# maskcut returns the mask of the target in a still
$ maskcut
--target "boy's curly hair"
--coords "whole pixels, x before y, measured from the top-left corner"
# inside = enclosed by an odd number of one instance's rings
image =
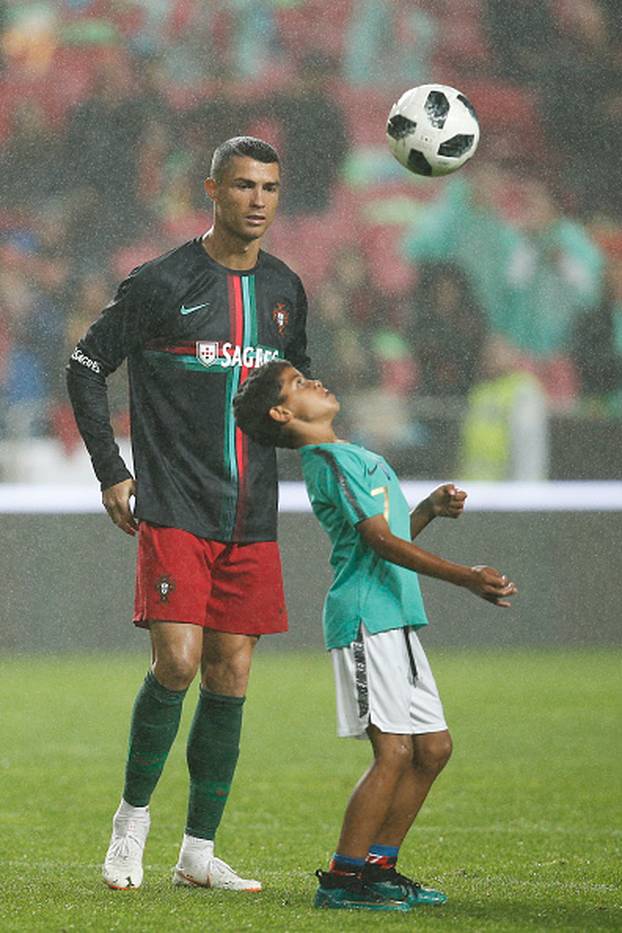
[[[271,408],[280,403],[282,391],[282,372],[293,365],[286,360],[279,359],[271,361],[252,371],[235,396],[233,402],[234,415],[240,429],[253,440],[265,446],[291,448],[293,444],[284,425],[274,420],[269,413]]]

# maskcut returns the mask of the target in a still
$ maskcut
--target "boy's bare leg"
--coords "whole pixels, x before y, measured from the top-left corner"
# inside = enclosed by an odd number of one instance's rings
[[[320,882],[313,905],[323,908],[355,908],[375,910],[408,911],[415,904],[409,888],[391,877],[389,885],[367,884],[362,877],[370,847],[374,841],[392,808],[392,802],[397,788],[412,765],[413,745],[411,736],[385,733],[370,725],[367,730],[374,752],[374,761],[355,787],[347,806],[337,848],[327,872],[315,872]]]
[[[393,802],[397,789],[412,769],[414,746],[411,736],[383,733],[377,727],[370,725],[367,731],[374,750],[374,761],[356,786],[350,798],[343,821],[341,833],[336,851],[343,857],[366,859],[370,845],[377,841],[378,834],[394,810]]]
[[[413,749],[412,764],[403,774],[395,790],[384,820],[378,832],[371,841],[372,844],[399,847],[413,823],[434,781],[450,758],[452,747],[451,737],[447,730],[411,736]]]
[[[383,820],[371,838],[367,838],[368,854],[361,875],[365,888],[384,898],[403,900],[411,907],[422,904],[439,905],[447,901],[447,896],[442,892],[422,885],[397,871],[396,864],[400,846],[417,815],[435,779],[449,758],[451,751],[451,740],[447,729],[435,733],[398,737],[408,740],[411,756],[409,766],[402,772],[396,784]]]

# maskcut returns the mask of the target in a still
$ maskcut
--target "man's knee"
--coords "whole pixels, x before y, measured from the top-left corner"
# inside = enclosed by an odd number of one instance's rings
[[[155,677],[162,685],[171,690],[185,690],[195,677],[200,663],[203,638],[202,629],[198,626],[184,623],[166,622],[152,622],[150,627],[153,661],[152,669]]]
[[[250,659],[246,658],[230,658],[213,659],[203,664],[202,681],[203,686],[217,693],[228,695],[244,695],[246,691],[250,672]]]
[[[445,767],[451,755],[453,746],[451,736],[448,730],[436,733],[431,733],[415,737],[413,763],[416,769],[427,773],[436,775]]]
[[[202,685],[214,692],[229,695],[243,696],[246,692],[251,666],[253,651],[257,638],[251,636],[229,635],[222,633],[208,633],[205,644],[202,665]]]
[[[200,660],[190,651],[182,649],[174,653],[167,653],[156,657],[153,664],[153,673],[157,680],[164,686],[171,690],[183,690],[189,687],[197,673]]]

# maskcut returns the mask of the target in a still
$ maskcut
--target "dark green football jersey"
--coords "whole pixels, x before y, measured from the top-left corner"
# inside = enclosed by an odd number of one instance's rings
[[[198,238],[136,269],[121,285],[114,300],[96,320],[74,350],[68,368],[68,386],[76,418],[103,489],[130,477],[111,431],[105,380],[126,358],[128,366],[133,455],[137,481],[136,517],[159,525],[184,529],[198,536],[223,541],[251,542],[276,539],[277,521],[277,478],[275,450],[248,439],[236,425],[231,401],[250,370],[275,358],[286,358],[307,374],[310,361],[306,354],[306,298],[300,278],[277,258],[260,250],[255,268],[245,271],[230,270],[213,261]]]

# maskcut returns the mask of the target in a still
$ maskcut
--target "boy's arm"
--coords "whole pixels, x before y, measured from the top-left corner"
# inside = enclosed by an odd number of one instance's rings
[[[467,494],[452,484],[444,484],[436,489],[410,512],[410,532],[412,540],[436,517],[458,518],[462,515]]]
[[[515,584],[497,570],[486,566],[467,567],[447,560],[422,549],[415,544],[398,537],[393,534],[383,516],[377,515],[362,521],[357,525],[357,529],[368,546],[384,559],[427,576],[434,577],[466,588],[476,595],[500,607],[510,607],[508,598],[517,592]]]

